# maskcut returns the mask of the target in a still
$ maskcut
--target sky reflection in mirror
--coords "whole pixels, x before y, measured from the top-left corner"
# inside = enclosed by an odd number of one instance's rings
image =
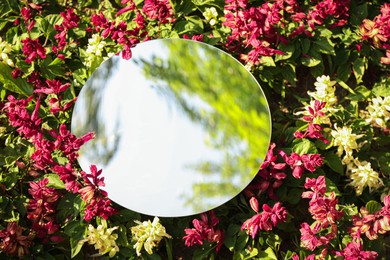
[[[114,56],[104,62],[91,76],[80,93],[72,116],[72,130],[78,137],[90,131],[95,131],[96,138],[83,146],[80,152],[79,163],[83,170],[88,172],[92,163],[103,169],[108,197],[125,208],[145,214],[164,217],[178,217],[200,213],[221,205],[235,196],[244,189],[255,176],[261,163],[265,157],[270,140],[271,131],[269,110],[264,94],[254,77],[237,61],[225,52],[206,44],[188,40],[176,39],[160,39],[138,44],[133,50],[133,57],[127,61],[118,56]]]

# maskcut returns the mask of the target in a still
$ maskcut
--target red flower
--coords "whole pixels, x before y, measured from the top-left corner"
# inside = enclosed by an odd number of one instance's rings
[[[146,15],[148,18],[153,20],[158,19],[161,24],[164,24],[170,22],[174,22],[175,20],[174,16],[174,12],[168,0],[145,0],[142,10]]]
[[[360,237],[354,240],[356,241],[349,242],[345,248],[341,251],[336,251],[336,256],[339,256],[344,257],[345,260],[373,260],[377,259],[378,253],[373,251],[363,251],[363,249],[362,245],[360,241]]]
[[[316,236],[316,235],[320,230],[321,226],[320,223],[318,223],[314,226],[313,230],[307,223],[302,223],[301,226],[300,230],[301,234],[301,241],[303,246],[308,249],[313,251],[314,250],[319,246],[323,244],[321,242]]]
[[[80,185],[77,181],[77,176],[74,172],[74,170],[71,165],[70,163],[69,163],[64,166],[58,165],[53,166],[53,171],[57,173],[62,181],[64,181],[66,190],[70,191],[74,193],[78,192]]]
[[[23,53],[26,57],[26,60],[25,60],[28,64],[32,64],[30,63],[35,60],[36,56],[38,56],[42,59],[46,58],[46,51],[44,47],[43,48],[41,44],[39,44],[38,39],[33,40],[28,37],[20,42],[24,43],[23,44]]]
[[[10,256],[17,256],[20,258],[25,255],[29,254],[29,249],[32,245],[31,241],[33,237],[30,235],[27,236],[22,234],[23,232],[23,228],[19,226],[16,222],[8,222],[7,226],[5,230],[0,230],[0,251],[4,252]]]
[[[20,135],[24,135],[25,138],[31,138],[35,136],[39,133],[41,126],[42,119],[39,117],[38,113],[40,105],[40,101],[39,98],[36,102],[36,105],[34,110],[30,116],[30,114],[27,109],[28,104],[32,100],[32,96],[26,99],[21,99],[17,100],[11,95],[7,97],[8,101],[1,110],[7,111],[6,115],[7,115],[10,125],[17,127],[17,131]]]
[[[254,239],[257,234],[258,230],[270,231],[274,227],[275,227],[280,223],[284,223],[287,219],[287,212],[285,208],[281,206],[280,202],[277,202],[272,209],[269,205],[265,204],[262,205],[263,212],[259,213],[258,210],[259,210],[258,203],[256,198],[252,197],[250,200],[251,207],[257,214],[252,217],[244,222],[241,227],[241,230],[246,230],[249,235]]]
[[[223,233],[224,232],[214,227],[219,223],[219,219],[216,217],[214,212],[210,210],[208,218],[207,213],[201,213],[201,220],[195,219],[192,221],[194,228],[190,229],[189,228],[185,229],[186,236],[182,237],[185,241],[185,245],[189,247],[197,244],[202,245],[204,241],[212,242],[216,242],[217,244],[216,252],[218,253],[222,245],[223,239]]]
[[[317,169],[314,167],[318,167],[322,165],[323,159],[319,154],[305,154],[301,156],[294,152],[289,157],[284,151],[280,151],[279,153],[283,158],[286,162],[286,163],[290,165],[291,169],[293,169],[293,173],[292,173],[295,178],[301,178],[302,175],[305,169],[306,169],[311,172],[313,172]]]
[[[34,90],[35,93],[43,93],[47,95],[51,94],[55,94],[58,95],[66,90],[70,87],[70,84],[68,83],[63,84],[58,80],[46,80],[47,88],[39,88]]]

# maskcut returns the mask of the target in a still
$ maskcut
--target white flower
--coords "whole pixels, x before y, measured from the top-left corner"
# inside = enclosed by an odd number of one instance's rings
[[[218,13],[214,6],[210,8],[206,8],[205,12],[203,12],[203,16],[205,17],[207,22],[209,22],[210,25],[213,26],[215,25],[218,19]]]
[[[372,103],[371,104],[367,106],[366,110],[368,113],[366,120],[366,122],[375,124],[382,128],[386,128],[386,123],[390,118],[390,96],[388,96],[383,98],[381,97],[377,97],[372,99]]]
[[[327,102],[326,107],[330,107],[331,106],[335,103],[337,102],[337,98],[335,95],[335,81],[330,81],[330,77],[324,75],[320,77],[317,77],[317,82],[314,83],[316,91],[312,92],[308,91],[308,95],[312,96],[315,99],[320,101]]]
[[[361,162],[357,159],[355,159],[346,167],[349,173],[349,177],[351,181],[348,185],[353,186],[355,189],[357,195],[360,196],[362,193],[365,187],[368,187],[370,192],[374,189],[375,190],[382,186],[383,186],[383,182],[380,178],[378,172],[374,171],[371,167],[371,163],[365,161]]]
[[[119,250],[119,249],[116,243],[116,239],[118,238],[118,234],[112,234],[112,232],[118,228],[117,226],[112,228],[107,228],[107,223],[104,221],[102,221],[102,225],[100,225],[96,228],[94,228],[94,226],[90,224],[88,228],[88,231],[87,236],[85,240],[80,242],[84,242],[87,241],[90,245],[94,245],[95,250],[99,250],[99,254],[102,255],[109,253],[109,257],[113,257]]]
[[[359,148],[356,139],[360,138],[364,135],[357,135],[352,133],[352,129],[350,127],[344,126],[342,127],[344,128],[338,128],[336,123],[335,125],[335,129],[337,130],[332,130],[331,133],[334,139],[333,144],[334,146],[338,146],[337,154],[340,158],[343,153],[344,150],[346,154],[345,154],[343,161],[347,165],[348,164],[352,157],[352,153],[354,148],[355,150]]]
[[[12,67],[14,66],[14,65],[13,61],[9,58],[8,54],[12,51],[12,45],[4,41],[3,42],[1,36],[0,38],[0,61],[2,61]]]
[[[102,61],[102,57],[104,48],[106,45],[106,43],[99,34],[95,34],[88,40],[88,44],[85,54],[86,52],[86,59],[84,63],[86,66],[91,67],[95,60],[96,61]]]
[[[143,246],[145,250],[148,254],[153,254],[152,250],[154,246],[155,248],[164,237],[171,238],[170,234],[167,234],[164,226],[159,222],[159,218],[155,217],[152,223],[150,220],[142,222],[138,221],[135,221],[138,225],[131,228],[132,238],[136,243],[134,247],[138,256],[142,255],[140,254]]]

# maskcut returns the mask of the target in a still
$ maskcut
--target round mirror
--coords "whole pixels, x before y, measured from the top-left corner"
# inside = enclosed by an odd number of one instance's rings
[[[78,97],[72,117],[72,131],[75,135],[80,136],[90,131],[95,132],[96,137],[82,147],[78,161],[82,169],[89,173],[89,166],[93,164],[102,169],[109,198],[124,207],[145,214],[164,217],[178,217],[200,213],[219,206],[231,199],[243,190],[255,176],[267,152],[271,134],[271,124],[269,108],[265,96],[256,80],[238,61],[228,54],[212,46],[194,41],[179,39],[161,39],[141,43],[132,49],[133,57],[129,60],[125,60],[118,56],[111,57],[100,65],[85,84]]]

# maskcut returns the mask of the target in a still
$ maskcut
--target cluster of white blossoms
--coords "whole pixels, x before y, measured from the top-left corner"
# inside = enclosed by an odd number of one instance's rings
[[[95,61],[98,61],[99,63],[104,59],[102,58],[105,45],[106,47],[106,43],[99,34],[93,34],[91,38],[88,41],[88,45],[86,51],[86,58],[84,63],[87,67],[91,67]]]
[[[0,61],[1,61],[7,64],[12,67],[14,66],[14,62],[10,58],[8,55],[12,50],[12,45],[11,45],[7,42],[6,41],[2,41],[2,39],[0,36]]]
[[[172,237],[168,234],[167,234],[164,226],[159,222],[159,218],[155,217],[152,223],[150,220],[142,222],[138,221],[135,221],[138,225],[131,227],[132,239],[136,242],[134,246],[136,250],[137,255],[140,256],[143,247],[148,254],[153,254],[153,248],[158,246],[159,242],[165,237],[170,239]]]
[[[326,103],[325,109],[326,108],[330,107],[337,102],[337,97],[335,96],[335,92],[336,88],[335,87],[336,81],[331,81],[329,76],[323,75],[321,77],[317,77],[316,81],[314,84],[316,88],[315,87],[316,92],[312,92],[308,91],[308,95],[309,95],[315,99],[323,102],[327,102]]]
[[[355,159],[347,165],[347,173],[352,181],[348,184],[355,188],[356,193],[358,196],[361,195],[365,187],[368,187],[370,192],[377,189],[382,186],[383,186],[383,182],[380,178],[378,172],[374,171],[371,167],[371,163],[365,161],[361,162],[357,159]]]
[[[388,96],[383,98],[379,97],[373,98],[371,103],[367,106],[366,111],[367,111],[366,116],[366,122],[375,124],[381,128],[386,129],[386,122],[390,120],[390,96]]]
[[[213,26],[217,23],[218,19],[218,13],[215,7],[210,7],[212,8],[206,8],[205,12],[203,12],[203,15],[208,23],[212,26]]]
[[[86,239],[79,242],[87,242],[91,245],[94,245],[94,248],[98,251],[100,255],[103,255],[107,253],[109,254],[109,257],[113,257],[118,251],[119,253],[119,248],[116,243],[116,239],[118,238],[118,234],[113,234],[114,229],[115,231],[119,227],[107,228],[107,223],[104,221],[101,222],[103,223],[96,228],[92,225],[90,224],[88,228],[88,231]]]
[[[344,164],[348,164],[349,162],[353,160],[353,155],[352,157],[353,150],[357,150],[359,147],[356,140],[362,137],[363,135],[352,134],[352,130],[350,127],[344,126],[341,128],[337,127],[337,124],[334,125],[335,130],[331,130],[331,134],[334,139],[333,140],[333,145],[338,146],[337,153],[337,154],[340,158],[345,151],[345,155],[342,161],[343,161]]]

